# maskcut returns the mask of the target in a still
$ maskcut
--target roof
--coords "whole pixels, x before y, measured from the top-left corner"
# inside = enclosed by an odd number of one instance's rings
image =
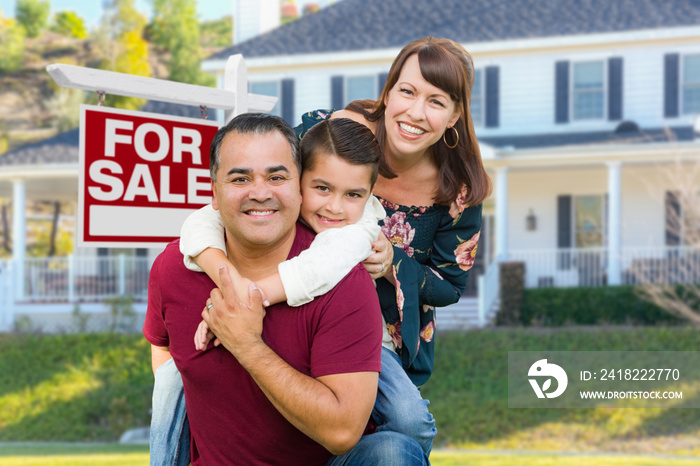
[[[0,155],[0,168],[9,166],[68,164],[77,164],[79,160],[79,127],[44,140],[19,147]],[[141,110],[147,112],[194,118],[201,118],[201,110],[197,107],[153,101],[148,101]]]
[[[427,35],[449,38],[463,44],[480,42],[603,33],[700,25],[700,0],[567,0],[343,0],[310,15],[212,55],[209,59],[225,59],[233,54],[240,53],[247,58],[332,52],[343,52],[399,48],[413,40]]]
[[[655,128],[640,130],[634,123],[626,122],[619,125],[617,130],[613,131],[543,134],[517,136],[479,137],[478,140],[495,148],[531,149],[570,146],[639,144],[685,142],[695,140],[696,136],[693,126],[688,126],[668,128]]]

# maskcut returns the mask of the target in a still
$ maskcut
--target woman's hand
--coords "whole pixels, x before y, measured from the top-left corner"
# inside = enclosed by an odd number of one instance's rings
[[[374,253],[362,262],[372,278],[375,280],[384,276],[390,283],[395,284],[394,280],[393,265],[393,258],[394,254],[392,245],[381,231],[379,237],[371,246]]]

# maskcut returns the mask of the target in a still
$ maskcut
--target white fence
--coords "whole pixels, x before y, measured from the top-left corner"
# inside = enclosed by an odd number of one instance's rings
[[[120,255],[108,257],[87,257],[33,258],[26,259],[24,265],[24,276],[22,282],[15,285],[14,302],[19,303],[27,302],[50,303],[100,302],[109,297],[130,295],[137,301],[145,301],[147,297],[148,277],[152,262],[149,258]],[[10,261],[5,261],[5,265],[1,264],[2,274],[8,276],[8,281],[12,281]],[[9,293],[12,286],[8,284],[5,290]]]
[[[595,287],[608,285],[608,262],[609,256],[607,248],[589,248],[583,249],[570,248],[562,249],[508,251],[507,261],[524,262],[526,269],[526,288],[557,287]],[[668,284],[691,283],[700,283],[700,247],[679,246],[674,247],[640,248],[624,248],[620,257],[621,269],[620,283],[624,285],[646,283]]]

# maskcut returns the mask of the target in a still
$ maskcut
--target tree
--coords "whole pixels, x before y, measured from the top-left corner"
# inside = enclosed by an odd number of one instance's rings
[[[204,73],[200,70],[201,53],[198,21],[196,15],[196,0],[153,0],[154,17],[149,29],[152,42],[171,53],[167,65],[171,80],[180,82],[207,85],[214,85],[214,77]]]
[[[99,68],[113,71],[142,76],[150,76],[152,72],[148,59],[148,49],[147,44],[142,35],[147,21],[134,7],[134,0],[114,0],[106,6],[101,28],[94,37],[98,46],[107,49],[106,55],[112,58],[104,61]],[[105,105],[134,110],[142,107],[146,100],[129,97],[109,95],[105,100]]]
[[[665,206],[666,240],[669,245],[663,256],[651,259],[635,260],[633,268],[635,277],[641,285],[638,289],[640,297],[676,316],[686,320],[694,326],[700,327],[700,162],[682,161],[679,156],[672,166],[658,170],[659,180],[664,180],[666,185],[674,186],[673,191],[666,191],[663,201]]]
[[[28,37],[33,38],[37,37],[46,27],[50,12],[50,4],[49,0],[17,0],[16,7],[16,18],[25,30]]]
[[[77,39],[82,39],[86,38],[88,34],[85,25],[84,20],[73,11],[60,11],[54,14],[51,30],[59,34],[76,38]]]
[[[205,21],[199,24],[200,32],[200,45],[203,47],[225,47],[230,46],[232,42],[233,22],[233,17],[229,15],[216,20]]]
[[[17,70],[21,67],[24,54],[24,42],[25,34],[23,28],[18,25],[15,20],[3,17],[1,10],[0,12],[0,50],[3,50],[0,54],[0,71],[13,71]]]

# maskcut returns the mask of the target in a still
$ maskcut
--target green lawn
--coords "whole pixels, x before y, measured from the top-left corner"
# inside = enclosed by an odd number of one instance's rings
[[[473,450],[606,453],[684,456],[700,457],[700,417],[696,409],[619,409],[605,408],[583,409],[508,409],[507,404],[507,351],[547,350],[558,351],[626,350],[693,351],[698,349],[698,332],[690,328],[637,328],[503,329],[437,334],[435,374],[422,389],[437,423],[436,447]],[[148,425],[153,378],[150,367],[149,347],[141,335],[88,334],[84,335],[0,335],[0,427],[0,442],[114,442],[128,428]],[[525,457],[510,456],[501,457],[469,455],[469,462],[504,461],[508,464],[548,464],[548,457]],[[143,451],[118,453],[129,456],[116,459],[116,464],[137,464]],[[458,464],[464,459],[462,454],[455,460],[445,453],[436,453],[435,464]],[[586,457],[586,464],[600,464],[600,457]],[[37,464],[33,463],[10,463],[6,452],[1,464]],[[560,464],[567,464],[568,456],[555,457]],[[644,464],[632,459],[624,459],[628,464]]]
[[[89,446],[77,445],[9,446],[0,446],[0,462],[5,466],[76,465],[146,466],[149,462],[147,446],[129,446],[110,444]],[[661,458],[645,458],[637,456],[582,456],[527,454],[511,454],[456,452],[439,451],[431,454],[431,464],[435,466],[456,466],[460,465],[481,466],[562,466],[594,465],[632,466],[689,465],[692,460]]]

